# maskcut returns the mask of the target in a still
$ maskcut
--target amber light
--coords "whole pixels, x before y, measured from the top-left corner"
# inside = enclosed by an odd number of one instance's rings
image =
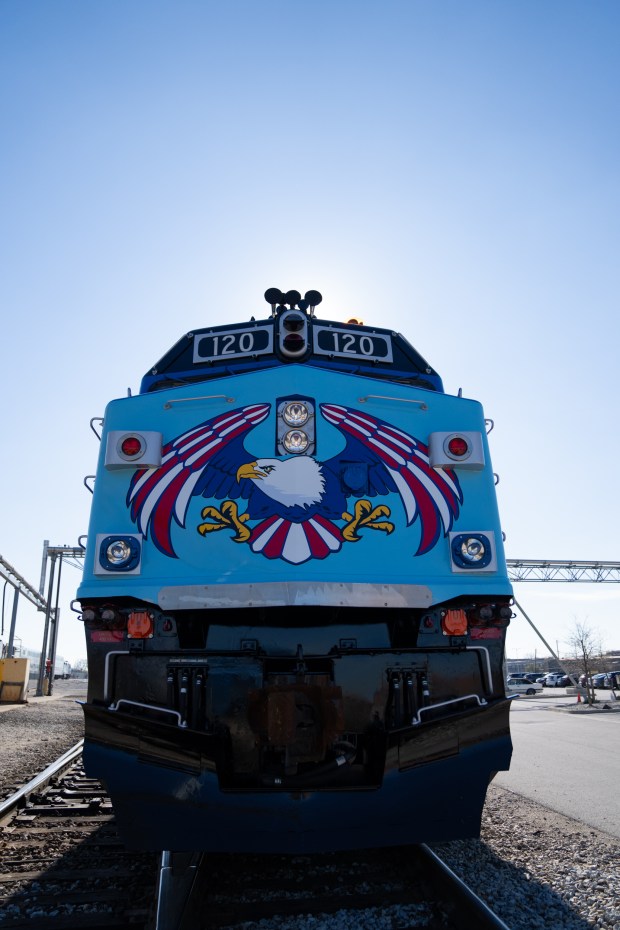
[[[128,618],[127,627],[127,636],[133,638],[150,638],[153,634],[153,620],[151,614],[147,611],[132,611]]]
[[[461,609],[448,609],[442,619],[442,628],[444,633],[448,635],[459,636],[467,635],[467,619],[465,611]]]

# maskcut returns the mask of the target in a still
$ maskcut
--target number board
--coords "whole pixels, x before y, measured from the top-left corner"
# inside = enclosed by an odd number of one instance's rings
[[[272,325],[259,326],[244,329],[222,330],[195,334],[193,346],[193,364],[273,353],[273,329]]]
[[[391,336],[363,330],[328,327],[314,324],[313,328],[314,340],[314,352],[320,354],[347,357],[363,358],[369,361],[393,363]]]

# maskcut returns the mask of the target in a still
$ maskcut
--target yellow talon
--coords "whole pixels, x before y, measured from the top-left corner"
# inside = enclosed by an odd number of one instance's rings
[[[345,540],[351,542],[355,542],[360,540],[361,538],[356,531],[356,527],[353,523],[346,527],[342,531],[342,535]]]
[[[198,532],[202,535],[229,527],[236,529],[236,534],[232,537],[234,541],[241,542],[247,541],[251,535],[251,531],[243,525],[249,519],[249,515],[246,513],[239,515],[237,504],[233,501],[227,500],[222,504],[221,511],[214,507],[208,506],[203,509],[201,514],[203,518],[210,518],[216,522],[207,522],[200,524],[197,528]]]
[[[386,532],[388,535],[394,531],[394,524],[388,521],[382,521],[376,522],[374,521],[366,524],[368,528],[373,529],[377,529]]]
[[[198,532],[202,535],[206,535],[208,533],[213,531],[217,531],[225,528],[225,524],[202,523],[197,528]]]
[[[373,508],[368,500],[362,499],[355,502],[354,515],[344,512],[341,517],[349,524],[341,531],[344,539],[351,542],[359,541],[361,537],[357,531],[365,527],[380,530],[388,534],[394,531],[394,524],[389,521],[380,519],[391,515],[390,509],[385,505],[380,505]]]

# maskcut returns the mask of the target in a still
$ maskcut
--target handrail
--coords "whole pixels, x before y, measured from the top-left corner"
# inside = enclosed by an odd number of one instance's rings
[[[163,409],[170,409],[173,404],[178,404],[187,402],[208,400],[223,399],[229,404],[234,402],[235,398],[222,394],[218,394],[214,395],[207,395],[182,398],[174,398],[163,404]]]
[[[142,708],[156,711],[159,713],[165,713],[173,715],[177,718],[179,727],[183,727],[187,726],[186,722],[182,719],[180,712],[173,709],[144,703],[131,700],[130,699],[120,698],[117,702],[110,705],[108,709],[114,712],[118,711],[121,704],[125,704]]]
[[[489,693],[493,693],[493,680],[490,656],[487,647],[481,646],[466,646],[466,650],[469,651],[484,652],[486,660],[487,686]]]
[[[426,711],[433,710],[442,707],[469,700],[476,700],[479,706],[486,706],[487,702],[485,699],[481,699],[476,693],[467,695],[423,707],[419,709],[417,713],[412,719],[411,724],[412,726],[421,724],[421,714]]]
[[[358,398],[358,402],[365,403],[372,399],[376,399],[401,402],[414,404],[419,406],[421,410],[427,410],[428,406],[426,402],[411,398],[405,398],[393,396],[373,394],[369,394]]]
[[[94,426],[95,423],[99,423],[102,427],[104,422],[104,417],[93,417],[90,421],[90,427],[100,442],[101,440],[101,434],[97,432]]]
[[[130,650],[110,650],[106,655],[104,665],[103,697],[104,702],[110,700],[110,662],[111,658],[120,655],[130,655]]]

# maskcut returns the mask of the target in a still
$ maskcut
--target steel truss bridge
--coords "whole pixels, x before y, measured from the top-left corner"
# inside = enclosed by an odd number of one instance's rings
[[[507,559],[508,575],[510,580],[514,582],[594,582],[599,583],[620,582],[620,562],[602,561],[593,562],[585,561],[529,560]]]

